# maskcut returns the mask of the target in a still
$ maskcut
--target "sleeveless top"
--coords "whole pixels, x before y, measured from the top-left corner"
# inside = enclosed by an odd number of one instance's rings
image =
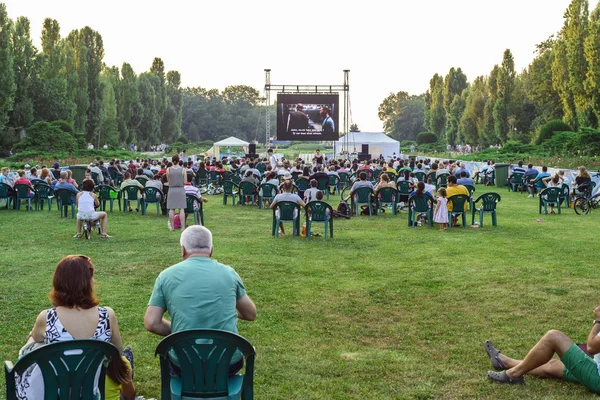
[[[169,177],[168,175],[169,183],[169,187],[170,189],[174,187],[183,187],[184,185],[183,168],[179,167],[175,168],[176,167],[171,167],[167,170],[169,170]]]
[[[90,193],[90,192],[83,191],[82,193],[84,193],[79,197],[78,206],[78,212],[86,213],[89,212],[93,212],[95,211],[94,204],[94,200]]]

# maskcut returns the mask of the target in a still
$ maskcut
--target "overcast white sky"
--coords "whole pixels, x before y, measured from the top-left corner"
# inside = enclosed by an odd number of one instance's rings
[[[331,0],[322,2],[269,1],[137,0],[4,0],[10,17],[26,16],[31,20],[34,43],[39,47],[42,24],[46,16],[58,20],[62,36],[87,25],[100,32],[104,41],[106,64],[119,66],[128,61],[137,73],[148,70],[154,57],[162,57],[168,70],[178,70],[182,75],[183,85],[222,89],[230,85],[251,85],[263,93],[265,68],[271,68],[272,84],[343,84],[343,69],[350,69],[350,90],[352,119],[362,131],[382,131],[382,125],[377,116],[378,105],[392,92],[406,91],[413,95],[425,92],[434,73],[446,74],[451,67],[462,67],[470,82],[478,75],[488,74],[496,63],[501,63],[504,49],[511,48],[518,72],[533,60],[535,45],[560,30],[569,0],[409,0],[355,2]]]

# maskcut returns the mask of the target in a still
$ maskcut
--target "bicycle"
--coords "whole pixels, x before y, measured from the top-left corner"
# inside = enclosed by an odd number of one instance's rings
[[[578,196],[575,200],[573,204],[574,210],[577,215],[586,215],[593,209],[599,208],[600,200],[600,192],[592,196],[593,189],[595,185],[594,181],[581,186],[579,187],[583,186],[584,195]],[[596,177],[600,177],[600,170],[593,176]]]
[[[91,234],[94,229],[97,229],[98,234],[101,234],[101,228],[100,221],[101,220],[98,219],[94,220],[83,220],[82,229],[85,236],[87,240],[90,240]]]

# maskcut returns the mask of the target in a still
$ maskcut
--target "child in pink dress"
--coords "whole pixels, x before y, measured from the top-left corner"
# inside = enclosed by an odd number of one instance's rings
[[[448,218],[447,197],[446,199],[447,194],[445,188],[439,188],[438,193],[439,197],[438,197],[434,213],[434,222],[439,223],[440,230],[446,230],[448,227],[448,222],[449,222]]]

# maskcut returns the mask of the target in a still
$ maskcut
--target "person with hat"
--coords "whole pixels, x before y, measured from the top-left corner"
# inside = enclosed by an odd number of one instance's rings
[[[60,173],[61,171],[60,166],[58,162],[54,162],[53,167],[50,171],[54,177],[55,181],[56,180],[60,179]]]

